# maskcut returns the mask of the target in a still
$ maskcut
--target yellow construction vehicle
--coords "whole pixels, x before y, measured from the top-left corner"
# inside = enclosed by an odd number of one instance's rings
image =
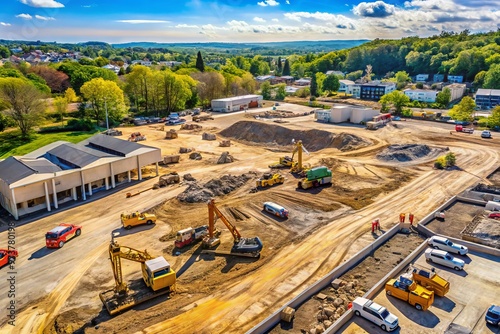
[[[230,223],[227,219],[216,206],[213,198],[208,203],[209,222],[208,235],[203,239],[202,243],[204,248],[215,248],[220,244],[220,240],[218,237],[220,232],[215,229],[215,222],[220,218],[221,220],[232,234],[234,240],[234,244],[230,252],[219,251],[208,249],[203,250],[201,253],[219,255],[233,255],[247,257],[259,257],[262,249],[263,245],[259,237],[249,238],[242,238],[239,232],[234,225]]]
[[[278,173],[270,174],[272,173],[265,173],[263,176],[256,181],[256,187],[259,188],[263,188],[272,186],[276,184],[280,184],[284,183],[285,178],[280,174]]]
[[[112,237],[109,247],[109,254],[115,282],[115,287],[99,294],[100,298],[110,315],[114,315],[127,309],[163,294],[175,292],[176,274],[167,261],[162,256],[154,258],[146,251],[141,251],[125,246],[121,246]],[[123,279],[121,259],[126,259],[132,261],[141,263],[143,279],[147,288],[141,283],[128,285]]]
[[[309,153],[303,145],[301,140],[296,141],[292,139],[292,143],[294,147],[292,154],[292,157],[287,156],[281,157],[278,164],[269,165],[270,168],[277,168],[290,167],[290,171],[293,173],[297,173],[304,172],[306,168],[304,168],[303,164],[302,153],[304,152],[309,155]],[[292,160],[297,152],[297,161]]]

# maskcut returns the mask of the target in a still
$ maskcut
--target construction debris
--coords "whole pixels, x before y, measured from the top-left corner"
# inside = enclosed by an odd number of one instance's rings
[[[202,140],[216,140],[216,136],[215,134],[207,133],[206,132],[202,134]]]
[[[378,160],[389,161],[394,161],[403,162],[412,161],[421,158],[425,157],[433,153],[437,149],[432,149],[427,145],[411,144],[405,144],[401,145],[392,145],[388,147],[376,156]]]
[[[222,153],[217,162],[217,164],[219,164],[230,163],[234,161],[234,158],[227,151]]]
[[[164,164],[174,163],[178,163],[180,159],[180,155],[166,155],[168,156],[164,156],[163,161]]]
[[[211,198],[227,194],[237,189],[242,186],[254,176],[250,175],[244,174],[239,176],[227,175],[222,176],[220,179],[213,179],[201,186],[196,182],[191,183],[186,190],[177,196],[180,202],[197,203],[208,202]]]
[[[111,136],[120,136],[122,135],[122,131],[121,131],[114,129],[109,129],[105,131],[104,134]]]
[[[197,152],[194,152],[189,155],[189,159],[196,160],[201,160],[202,158],[201,154]]]
[[[290,307],[286,307],[281,311],[280,316],[281,320],[287,322],[291,322],[295,314],[295,309],[294,309]]]
[[[175,129],[170,129],[170,130],[166,132],[165,140],[166,139],[174,139],[178,138],[178,135]]]
[[[202,129],[202,126],[197,124],[190,123],[190,124],[185,123],[183,124],[182,124],[180,129],[183,130],[195,130]]]
[[[189,148],[187,148],[181,147],[179,151],[179,153],[189,153],[193,151],[193,149]]]
[[[159,178],[159,183],[160,187],[163,187],[170,184],[179,183],[180,181],[180,177],[177,172],[170,172],[172,173],[161,175]]]
[[[221,140],[223,141],[219,142],[219,146],[222,147],[230,147],[231,145],[231,141],[229,140]]]
[[[146,136],[141,134],[140,132],[133,132],[128,139],[128,141],[134,142],[146,140]]]
[[[196,181],[196,179],[189,173],[183,175],[183,179],[186,181]]]

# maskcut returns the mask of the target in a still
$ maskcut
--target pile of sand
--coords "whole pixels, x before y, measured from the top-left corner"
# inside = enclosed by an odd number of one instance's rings
[[[224,195],[229,193],[244,185],[249,180],[254,177],[251,175],[244,174],[239,176],[227,175],[222,176],[220,179],[213,179],[202,186],[196,182],[190,183],[186,190],[176,197],[182,202],[195,203],[207,202],[214,197]]]
[[[405,144],[401,145],[392,145],[388,147],[376,156],[378,159],[384,161],[393,161],[406,162],[415,160],[429,155],[434,152],[430,147],[426,145],[412,144]],[[436,151],[438,149],[434,149]]]
[[[314,129],[306,130],[294,130],[273,124],[249,121],[240,121],[221,131],[220,135],[237,140],[261,144],[271,144],[277,146],[291,146],[292,139],[301,140],[304,146],[307,150],[312,152],[327,148],[336,148],[342,151],[354,150],[371,145],[371,142],[355,135],[344,133],[337,134],[326,131]]]

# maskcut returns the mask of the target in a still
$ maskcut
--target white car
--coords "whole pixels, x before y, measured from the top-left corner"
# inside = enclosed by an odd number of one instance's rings
[[[398,317],[391,313],[384,307],[368,299],[360,297],[357,297],[352,303],[352,309],[357,316],[361,316],[366,319],[381,327],[385,331],[391,331],[395,330],[398,326]]]
[[[432,263],[440,264],[454,269],[458,271],[463,270],[465,263],[463,260],[454,257],[447,252],[442,250],[430,249],[425,250],[425,256],[426,260]]]
[[[490,131],[486,130],[484,130],[483,132],[482,130],[481,137],[484,138],[491,138],[492,136]]]
[[[466,255],[468,252],[468,248],[465,246],[458,244],[453,243],[453,242],[446,238],[437,236],[432,236],[428,241],[428,245],[433,248],[442,250],[461,255]]]

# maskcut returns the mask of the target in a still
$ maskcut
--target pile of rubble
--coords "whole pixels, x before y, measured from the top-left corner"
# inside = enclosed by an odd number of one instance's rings
[[[175,129],[170,129],[170,130],[166,132],[165,140],[166,139],[174,139],[178,138],[178,135]]]
[[[194,160],[200,160],[202,159],[202,155],[198,152],[193,152],[189,155],[189,159]]]
[[[202,134],[202,140],[208,140],[213,141],[211,140],[216,140],[216,135],[211,133],[206,133],[206,132]]]
[[[317,323],[313,328],[308,331],[302,331],[312,334],[317,334],[322,333],[343,315],[348,309],[349,305],[356,297],[364,295],[364,291],[359,289],[359,282],[355,279],[349,282],[339,279],[335,279],[331,284],[332,286],[329,290],[330,294],[320,293],[315,296],[322,303],[316,316]]]
[[[179,153],[189,153],[193,151],[195,149],[182,147],[179,149]]]
[[[428,145],[412,144],[403,144],[401,145],[392,145],[388,147],[376,156],[378,160],[387,161],[396,161],[403,162],[412,161],[429,155],[434,152]]]
[[[245,184],[249,180],[253,178],[253,175],[244,174],[239,176],[229,175],[225,175],[218,179],[213,179],[203,185],[199,184],[195,181],[190,182],[188,188],[176,197],[182,202],[195,203],[208,202],[211,198],[227,194],[237,189]]]
[[[217,162],[217,164],[221,164],[230,163],[234,161],[234,160],[233,156],[228,153],[227,151],[222,153]]]
[[[183,130],[197,130],[202,129],[202,126],[198,124],[189,123],[185,123],[183,124],[182,124],[180,129]]]

